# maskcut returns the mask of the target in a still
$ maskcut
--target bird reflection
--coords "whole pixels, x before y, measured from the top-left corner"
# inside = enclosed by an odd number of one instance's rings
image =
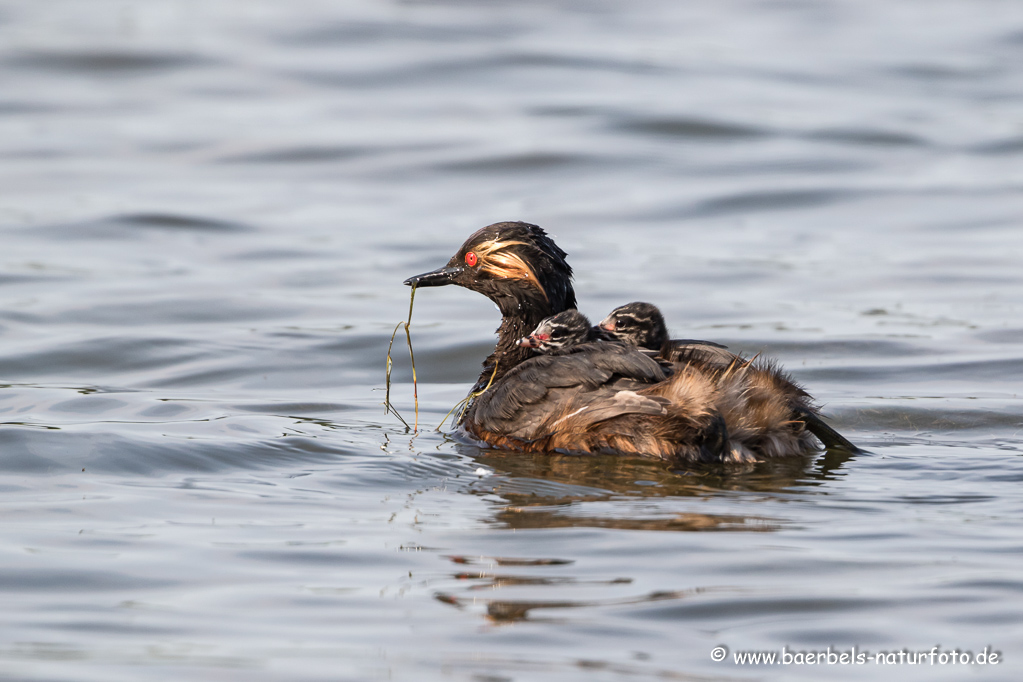
[[[589,456],[522,453],[460,445],[458,449],[495,474],[480,479],[468,490],[492,498],[496,494],[503,503],[493,512],[492,522],[511,529],[582,527],[692,532],[703,531],[740,531],[771,532],[784,526],[785,521],[757,514],[752,504],[749,514],[711,514],[687,510],[656,513],[636,517],[627,502],[632,499],[659,499],[706,497],[722,492],[781,493],[790,494],[821,485],[839,475],[840,469],[855,453],[831,450],[815,458],[790,458],[740,465],[709,464],[690,466],[683,470],[673,469],[645,459],[630,459],[619,456]],[[601,513],[601,503],[606,503],[607,513]]]
[[[582,456],[545,453],[532,455],[455,443],[455,447],[474,462],[478,478],[463,490],[485,498],[494,505],[488,521],[499,528],[528,529],[584,527],[636,531],[715,532],[773,532],[788,526],[789,520],[755,513],[767,507],[758,503],[777,495],[791,496],[813,489],[843,474],[842,467],[855,453],[830,450],[816,457],[782,459],[739,466],[706,464],[678,469],[645,459],[631,459],[620,456]],[[737,588],[722,585],[629,594],[632,577],[575,575],[574,560],[566,557],[483,556],[468,554],[448,554],[443,557],[459,568],[446,577],[452,582],[434,594],[435,599],[461,610],[478,613],[492,626],[507,626],[518,623],[555,623],[567,621],[570,613],[654,602],[691,599],[710,592],[734,592]],[[692,510],[696,499],[749,492],[749,513],[707,513]],[[581,590],[585,597],[571,599]]]
[[[710,591],[722,591],[697,588],[686,590],[658,591],[636,596],[617,598],[581,600],[545,600],[541,599],[529,600],[502,599],[482,600],[486,610],[486,616],[489,621],[496,624],[504,624],[528,620],[535,622],[539,619],[531,616],[531,611],[542,610],[553,610],[632,605],[663,601],[680,600]],[[434,595],[437,600],[461,609],[474,605],[479,605],[481,601],[475,598],[466,598],[447,593],[439,593]],[[541,620],[549,622],[554,619],[545,618]]]

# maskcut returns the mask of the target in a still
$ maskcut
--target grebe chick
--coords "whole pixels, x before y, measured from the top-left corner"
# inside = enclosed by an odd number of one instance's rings
[[[690,339],[670,339],[663,315],[654,304],[643,302],[634,302],[614,308],[598,325],[598,329],[610,337],[635,346],[658,352],[665,360],[676,360],[683,356],[699,354],[709,360],[727,363],[731,362],[737,356],[726,351],[726,346],[710,341]]]
[[[568,310],[542,320],[529,336],[524,337],[518,342],[519,346],[533,349],[541,353],[550,355],[570,352],[582,344],[599,340],[604,337],[597,328],[593,327],[587,317],[576,310]]]

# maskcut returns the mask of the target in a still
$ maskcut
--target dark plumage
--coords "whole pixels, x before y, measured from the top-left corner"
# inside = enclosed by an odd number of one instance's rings
[[[468,239],[443,268],[406,279],[405,284],[421,287],[455,284],[482,293],[496,304],[502,316],[497,347],[484,362],[484,369],[474,389],[479,390],[492,379],[496,382],[513,367],[532,356],[531,350],[517,346],[518,339],[529,334],[544,318],[576,307],[575,293],[571,282],[572,270],[565,260],[567,254],[556,245],[539,226],[521,222],[502,222],[480,229]]]
[[[859,449],[823,422],[808,393],[770,361],[750,361],[727,351],[725,346],[713,342],[688,339],[670,339],[663,316],[655,305],[644,302],[634,302],[616,308],[598,326],[600,331],[617,340],[646,349],[658,351],[661,358],[667,361],[689,365],[695,363],[709,370],[715,365],[751,365],[748,370],[752,378],[761,375],[754,383],[761,383],[766,376],[768,389],[763,394],[760,403],[781,402],[782,410],[775,408],[774,413],[790,409],[796,419],[802,421],[806,428],[827,447],[840,447],[854,452]],[[740,414],[736,416],[741,421],[745,421]]]
[[[521,449],[566,450],[653,455],[668,459],[711,460],[723,458],[727,440],[723,419],[713,410],[684,410],[656,392],[657,386],[673,375],[672,365],[659,360],[656,355],[609,337],[576,310],[568,310],[542,320],[531,334],[518,344],[544,354],[521,363],[508,373],[495,392],[481,394],[476,407],[476,422],[490,432],[499,432],[526,445]],[[587,424],[585,448],[553,432],[560,426],[567,435]]]
[[[483,293],[496,303],[503,316],[495,350],[486,360],[460,427],[479,442],[512,450],[596,452],[650,456],[679,462],[696,461],[744,462],[811,451],[816,447],[804,425],[817,413],[804,391],[794,398],[787,391],[792,384],[772,366],[747,362],[730,354],[729,362],[707,362],[694,357],[666,362],[627,344],[604,341],[569,342],[539,357],[519,340],[531,335],[545,319],[576,307],[566,255],[538,226],[510,221],[489,226],[471,235],[445,267],[407,279],[406,284],[419,287],[455,284]]]

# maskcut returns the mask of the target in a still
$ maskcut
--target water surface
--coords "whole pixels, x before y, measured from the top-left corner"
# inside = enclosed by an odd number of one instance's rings
[[[0,2],[0,591],[0,673],[26,680],[413,680],[826,679],[1017,680],[1023,668],[1023,492],[1023,269],[1023,8],[1001,0],[926,2],[517,3],[403,2],[51,2]],[[823,403],[835,426],[870,452],[850,458],[837,453],[754,466],[673,471],[657,463],[601,457],[525,456],[469,447],[433,429],[474,381],[499,319],[488,300],[459,288],[420,291],[413,316],[421,431],[413,435],[382,408],[386,343],[409,307],[404,277],[440,266],[475,228],[513,218],[542,224],[570,254],[581,309],[596,318],[632,299],[658,302],[677,336],[702,337],[776,358]],[[868,651],[997,649],[1005,662],[992,666],[737,666],[731,652],[845,649]],[[413,419],[411,372],[399,337],[392,394],[403,416]],[[716,645],[730,650],[725,663],[710,659]]]

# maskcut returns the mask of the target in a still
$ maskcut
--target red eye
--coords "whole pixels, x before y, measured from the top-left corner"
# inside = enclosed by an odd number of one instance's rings
[[[473,252],[467,252],[465,256],[465,262],[468,266],[473,267],[477,264],[478,260],[477,255]]]

